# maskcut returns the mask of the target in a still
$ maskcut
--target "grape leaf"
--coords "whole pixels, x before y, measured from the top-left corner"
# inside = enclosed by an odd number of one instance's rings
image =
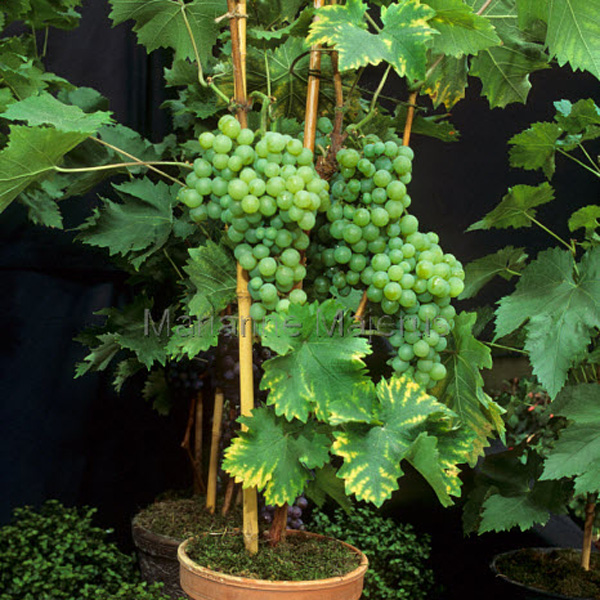
[[[583,134],[582,139],[591,139],[591,135],[598,136],[598,127],[600,124],[600,108],[596,105],[592,99],[582,99],[573,104],[567,100],[563,100],[553,103],[557,111],[555,119],[559,126],[566,132],[571,135]]]
[[[161,415],[165,416],[169,414],[171,408],[171,404],[168,387],[163,368],[150,372],[142,390],[142,395],[145,400],[152,403],[153,408]]]
[[[577,266],[577,275],[573,258],[569,251],[555,248],[543,252],[524,270],[514,292],[500,301],[496,314],[496,338],[507,335],[519,327],[527,320],[525,348],[529,353],[533,371],[552,397],[556,396],[566,381],[568,370],[584,356],[588,345],[600,326],[600,247],[586,252]]]
[[[299,9],[303,3],[303,0],[280,0],[281,6],[281,15],[283,19],[291,20],[297,13]]]
[[[510,151],[510,164],[514,167],[520,167],[527,170],[535,170],[541,168],[548,179],[552,179],[555,169],[555,156],[557,141],[563,132],[557,123],[539,122],[534,124],[528,129],[512,137],[508,142],[513,146]]]
[[[144,365],[135,357],[129,357],[119,362],[116,367],[113,382],[113,386],[116,392],[120,393],[126,381],[131,377],[143,369],[144,369]]]
[[[569,230],[573,232],[580,228],[585,228],[587,236],[592,233],[600,226],[598,219],[600,218],[600,206],[596,205],[589,205],[579,209],[572,214],[568,222]]]
[[[414,116],[412,131],[413,134],[425,135],[431,137],[447,142],[459,141],[460,134],[453,124],[447,120],[448,115],[441,114],[425,116],[420,110]],[[399,105],[395,112],[396,123],[405,123],[408,110],[406,105]]]
[[[524,263],[528,255],[525,253],[524,248],[516,248],[509,246],[494,253],[473,261],[466,265],[465,270],[465,287],[459,298],[460,299],[472,298],[485,285],[497,275],[509,280],[513,275],[510,271],[520,272],[524,267]]]
[[[422,450],[413,447],[422,434],[427,432],[429,419],[445,420],[454,414],[449,409],[424,392],[420,386],[406,377],[395,377],[388,381],[382,378],[376,389],[378,402],[373,405],[373,420],[371,425],[353,423],[346,425],[344,431],[335,431],[332,452],[345,461],[338,471],[338,477],[344,478],[347,493],[356,495],[357,499],[369,501],[379,507],[398,487],[398,479],[402,476],[401,461],[410,456],[413,449],[424,472],[431,472],[432,466],[423,464]],[[430,451],[433,441],[427,444]],[[436,455],[429,460],[439,460]]]
[[[88,115],[76,106],[64,104],[45,91],[39,94],[32,96],[18,102],[10,104],[6,111],[0,117],[14,121],[26,121],[30,126],[51,125],[60,131],[93,134],[102,126],[112,121],[111,117],[109,112],[97,111]]]
[[[579,69],[590,71],[596,78],[600,78],[600,19],[598,19],[598,11],[600,7],[597,1],[581,0],[548,0],[548,27],[546,39],[546,43],[551,54],[557,58],[558,64],[562,66],[567,63],[575,70]]]
[[[526,30],[540,22],[546,23],[548,16],[548,4],[547,0],[517,0],[518,20],[520,29]]]
[[[600,386],[594,383],[565,387],[552,405],[556,414],[566,417],[569,421],[550,451],[544,465],[544,470],[541,478],[549,480],[574,477],[575,494],[597,493],[600,489],[600,432],[598,427],[600,412],[598,401]]]
[[[34,224],[38,224],[43,226],[62,229],[63,225],[62,215],[59,208],[57,201],[65,197],[62,182],[60,177],[55,177],[50,179],[46,179],[36,186],[32,186],[24,192],[18,198],[18,202],[25,206],[28,212],[28,217]]]
[[[475,14],[471,8],[461,0],[427,0],[427,4],[437,11],[435,15],[428,23],[441,33],[433,38],[433,52],[458,58],[468,54],[476,54],[480,51],[502,43],[491,23],[486,17]]]
[[[219,333],[222,327],[222,323],[218,319],[210,318],[205,321],[197,319],[195,322],[191,317],[186,316],[178,319],[181,323],[173,328],[166,350],[170,359],[174,360],[178,360],[185,357],[191,359],[201,353],[218,344]]]
[[[132,265],[137,269],[154,252],[165,244],[172,230],[173,218],[173,207],[178,189],[176,185],[170,186],[161,181],[155,184],[147,178],[131,180],[123,184],[113,186],[123,200],[120,204],[104,198],[102,209],[95,209],[92,215],[78,229],[82,232],[76,237],[82,242],[92,246],[108,248],[110,255],[119,254],[131,258]]]
[[[348,512],[352,510],[352,503],[345,493],[343,481],[336,476],[336,471],[331,464],[326,464],[322,468],[315,471],[314,478],[308,482],[305,492],[306,496],[320,508],[324,505],[328,497],[332,498],[344,511]]]
[[[248,431],[241,431],[224,453],[223,467],[238,483],[242,482],[244,488],[255,487],[264,491],[266,503],[274,505],[292,504],[312,477],[311,470],[322,467],[329,462],[329,452],[330,442],[327,436],[318,432],[314,423],[301,424],[297,421],[290,423],[284,419],[276,417],[269,408],[255,408],[250,417],[240,417],[239,422],[248,427]]]
[[[433,102],[434,108],[444,104],[449,111],[459,100],[465,97],[467,84],[468,64],[466,57],[456,58],[439,55],[431,59],[431,63],[437,65],[430,73],[423,86],[422,91],[430,96]]]
[[[509,189],[509,193],[503,197],[502,201],[491,211],[479,221],[470,226],[466,231],[485,230],[493,228],[505,229],[511,227],[515,228],[530,227],[536,214],[535,208],[554,200],[554,189],[546,182],[538,186],[518,185]]]
[[[371,351],[366,339],[357,337],[358,329],[353,333],[348,329],[351,319],[349,311],[344,311],[337,302],[331,300],[324,303],[291,308],[287,317],[269,319],[262,335],[262,344],[281,354],[263,363],[264,374],[261,382],[261,389],[269,389],[267,403],[274,406],[277,415],[306,422],[312,412],[322,421],[336,423],[355,418],[367,418],[369,411],[369,400],[372,393],[372,383],[366,372],[366,366],[362,359]]]
[[[9,204],[25,189],[32,183],[41,179],[55,171],[55,167],[59,165],[65,155],[86,138],[87,134],[72,132],[61,132],[53,129],[12,125],[10,129],[10,134],[8,144],[0,153],[0,212],[4,211]]]
[[[487,98],[491,107],[503,107],[510,103],[516,102],[525,103],[531,87],[529,77],[532,72],[542,69],[548,68],[548,58],[545,54],[541,45],[530,41],[520,29],[518,23],[516,0],[496,0],[485,10],[485,16],[494,25],[496,32],[502,41],[502,45],[491,47],[482,51],[472,58],[470,74],[480,77],[483,88],[482,94]],[[484,4],[484,0],[468,0],[467,2],[476,13]]]
[[[433,391],[438,400],[448,407],[458,415],[462,426],[472,430],[476,436],[473,442],[469,461],[472,465],[483,452],[494,430],[498,431],[503,436],[504,426],[501,416],[504,410],[483,391],[483,378],[480,371],[483,368],[492,368],[491,349],[474,337],[472,331],[477,319],[476,313],[461,312],[456,318],[447,352],[441,359],[447,370],[447,377],[436,386]]]
[[[425,76],[427,43],[437,32],[427,22],[436,14],[429,6],[422,4],[417,0],[402,0],[381,9],[381,19],[383,26],[379,34],[372,34],[368,31],[365,21],[367,6],[362,0],[348,0],[346,5],[325,6],[318,11],[319,18],[312,23],[310,33],[306,41],[310,44],[325,44],[335,45],[339,53],[339,66],[341,70],[357,69],[368,64],[378,65],[382,60],[392,65],[399,76],[414,79],[421,79]]]
[[[161,47],[174,49],[176,59],[194,59],[194,44],[198,50],[201,62],[205,63],[211,55],[219,33],[220,25],[214,20],[227,12],[227,4],[225,0],[194,0],[184,3],[178,0],[110,0],[112,10],[109,16],[115,25],[131,19],[135,20],[134,30],[137,34],[139,42],[146,46],[148,53]],[[186,18],[192,33],[193,43],[187,28]]]
[[[235,261],[231,253],[222,246],[208,240],[205,246],[189,249],[189,259],[184,269],[195,289],[194,293],[189,303],[190,315],[201,319],[215,317],[235,299],[236,289],[236,270]]]
[[[81,377],[90,370],[97,371],[105,370],[112,360],[121,349],[114,333],[105,333],[96,336],[96,345],[90,349],[90,353],[85,357],[83,361],[78,363],[75,370],[75,378]],[[79,337],[74,339],[82,341]]]

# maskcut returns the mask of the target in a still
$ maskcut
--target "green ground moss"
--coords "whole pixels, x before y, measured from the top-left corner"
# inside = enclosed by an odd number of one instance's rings
[[[356,554],[335,540],[322,540],[295,535],[291,535],[275,548],[270,547],[267,542],[261,540],[258,554],[251,556],[244,550],[243,537],[239,532],[222,535],[205,535],[194,539],[188,546],[188,555],[200,565],[227,574],[251,578],[279,581],[302,581],[341,576],[358,567],[360,561]]]
[[[600,599],[600,555],[592,554],[590,571],[584,571],[580,565],[580,551],[566,549],[543,553],[537,552],[533,549],[527,549],[500,559],[496,563],[498,571],[517,582],[549,592],[577,598],[595,598]]]

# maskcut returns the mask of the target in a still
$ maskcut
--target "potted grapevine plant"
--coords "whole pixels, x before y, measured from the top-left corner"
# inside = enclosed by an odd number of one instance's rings
[[[526,587],[545,591],[544,597],[598,597],[596,562],[590,563],[598,487],[596,442],[598,435],[598,344],[600,329],[600,292],[598,272],[600,261],[597,230],[600,207],[594,204],[571,208],[567,226],[573,238],[565,240],[541,222],[537,214],[539,207],[554,201],[554,190],[547,180],[537,186],[517,185],[510,189],[499,205],[469,229],[540,227],[551,236],[552,245],[528,262],[524,248],[507,248],[468,264],[465,297],[470,297],[497,274],[509,279],[518,278],[513,292],[502,297],[495,312],[495,338],[504,346],[507,339],[512,339],[515,351],[527,354],[533,371],[549,398],[547,410],[554,418],[550,439],[534,446],[529,442],[542,432],[535,431],[509,451],[488,457],[484,463],[479,481],[466,507],[465,522],[467,531],[502,531],[517,527],[524,530],[535,524],[546,524],[551,513],[563,513],[577,499],[585,505],[584,531],[581,550],[522,550],[497,557],[493,564],[494,570],[504,578]],[[556,113],[553,121],[536,123],[511,139],[510,161],[512,166],[532,170],[541,170],[549,181],[555,174],[555,158],[568,158],[593,175],[600,178],[600,169],[591,154],[594,142],[600,135],[600,110],[591,99],[573,103],[563,100],[555,103]]]
[[[271,573],[253,580],[206,567],[215,565],[214,541],[242,545],[235,561],[266,553],[258,527],[257,487],[276,511],[264,544],[283,556],[285,545],[315,541],[307,534],[286,535],[287,508],[305,489],[315,497],[352,495],[379,506],[396,490],[405,460],[423,475],[445,506],[460,494],[459,464],[475,463],[494,434],[503,430],[500,407],[483,391],[480,369],[491,366],[491,350],[473,337],[474,313],[457,314],[450,301],[463,291],[463,269],[456,257],[442,250],[438,234],[420,232],[408,192],[414,155],[408,145],[412,131],[452,140],[444,117],[415,110],[419,93],[450,109],[464,94],[468,74],[479,77],[491,107],[527,99],[530,72],[546,67],[552,55],[576,68],[595,69],[570,40],[577,28],[564,27],[554,8],[510,0],[440,1],[401,0],[370,9],[362,0],[350,0],[345,4],[283,0],[275,2],[157,0],[151,3],[110,0],[114,24],[132,20],[139,40],[150,51],[163,47],[173,50],[173,62],[164,77],[178,96],[168,101],[179,136],[153,146],[118,127],[107,113],[66,83],[58,90],[33,89],[25,98],[8,92],[1,117],[11,128],[0,158],[0,210],[16,199],[29,207],[37,221],[48,225],[49,210],[57,224],[57,198],[84,191],[110,172],[129,176],[114,185],[119,200],[106,199],[80,229],[82,242],[107,249],[137,271],[155,271],[160,253],[177,273],[180,291],[167,307],[182,312],[172,326],[167,309],[156,328],[154,300],[143,286],[131,307],[108,312],[107,328],[90,337],[92,349],[80,370],[105,367],[116,357],[118,382],[141,370],[157,369],[149,384],[160,385],[160,369],[169,361],[194,358],[216,346],[230,327],[239,343],[240,432],[224,453],[223,468],[243,486],[243,525],[241,535],[202,536],[179,547],[184,591],[192,597],[221,597],[223,584],[247,599],[250,588],[262,598],[280,589],[320,597],[324,587],[338,586],[342,598],[359,598],[366,560],[352,547],[343,568],[335,561],[333,573],[315,569],[317,580],[274,583],[263,579],[310,579],[311,574]],[[264,363],[259,387],[269,395],[255,406],[252,355],[254,341],[276,355]],[[389,338],[390,357],[381,374],[367,364],[372,351],[368,336]],[[408,98],[391,111],[379,102],[388,79],[395,77]],[[386,64],[374,93],[364,89],[361,80],[369,65]],[[587,17],[583,8],[571,14],[578,24]],[[256,574],[254,563],[243,572]],[[266,558],[266,569],[278,561]]]

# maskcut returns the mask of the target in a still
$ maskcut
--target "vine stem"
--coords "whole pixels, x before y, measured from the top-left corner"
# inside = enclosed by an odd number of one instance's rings
[[[386,82],[392,67],[389,63],[386,69],[372,98],[370,106],[369,111],[365,117],[361,121],[355,125],[350,125],[347,129],[350,131],[354,131],[358,130],[367,123],[375,116],[376,112],[376,104]]]
[[[137,162],[138,164],[142,165],[144,161],[129,153],[113,145],[94,136],[90,136],[89,138],[97,143],[109,148],[118,153]],[[161,170],[156,168],[153,166],[148,166],[149,169],[174,182],[177,183],[183,187],[185,187],[185,184],[176,178],[169,175]],[[186,165],[190,168],[190,165]]]
[[[571,253],[575,254],[575,250],[573,246],[569,244],[559,236],[539,221],[533,217],[529,215],[527,215],[531,222],[535,224],[562,244],[568,248]]]
[[[491,347],[502,349],[521,354],[528,355],[526,351],[516,348],[499,344],[492,342],[483,342],[487,345]]]
[[[318,113],[318,105],[320,82],[321,54],[321,45],[316,45],[311,48],[309,66],[309,73],[306,104],[304,138],[304,147],[314,151]],[[314,6],[316,10],[320,8],[324,5],[324,0],[314,0]],[[319,16],[315,16],[316,21]]]
[[[168,261],[174,269],[178,276],[183,282],[184,278],[184,277],[180,270],[169,254],[165,247],[164,249],[163,247],[163,253],[167,259]]]
[[[211,81],[207,82],[204,76],[202,64],[199,54],[198,48],[187,16],[186,5],[182,0],[178,0],[181,7],[181,13],[192,47],[197,65],[198,73],[198,81],[202,87],[208,87],[214,91],[218,96],[228,104],[230,103],[230,99]]]
[[[570,159],[575,162],[582,167],[592,173],[597,177],[600,177],[600,172],[597,170],[590,167],[580,160],[560,148],[556,148],[559,152]]]
[[[220,389],[216,389],[214,397],[214,403],[212,431],[210,454],[208,483],[206,497],[206,509],[210,514],[214,514],[216,507],[217,475],[218,473],[218,458],[219,444],[221,436],[222,419],[224,400],[224,394]]]
[[[596,508],[596,504],[598,496],[596,493],[587,494],[585,512],[584,534],[581,558],[581,565],[584,570],[589,571],[590,567],[591,549],[593,534],[593,529],[595,518]]]
[[[485,10],[489,7],[492,2],[492,0],[486,0],[482,6],[476,14],[478,15],[482,15]]]
[[[579,147],[594,169],[597,172],[598,168],[596,164],[584,146],[580,143],[578,143],[578,147]]]
[[[408,102],[409,107],[403,133],[403,145],[408,147],[409,143],[413,124],[418,92],[413,90],[409,95]],[[362,297],[354,317],[356,321],[360,321],[364,315],[368,302],[367,293],[365,289]],[[385,83],[386,78],[391,66],[389,64],[374,98],[375,99]]]
[[[139,166],[147,166],[149,167],[153,165],[170,166],[178,166],[192,169],[191,165],[185,163],[175,162],[153,161],[136,161],[134,162],[129,162],[117,163],[92,167],[70,168],[59,167],[57,166],[52,167],[55,171],[63,173],[73,173],[90,172],[114,169],[126,167]]]

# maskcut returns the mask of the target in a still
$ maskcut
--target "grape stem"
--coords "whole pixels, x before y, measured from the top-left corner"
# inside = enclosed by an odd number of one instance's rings
[[[366,116],[358,123],[354,125],[349,125],[346,131],[354,131],[358,130],[367,123],[374,117],[377,112],[376,107],[377,101],[384,87],[392,67],[389,63],[386,69],[372,98],[369,110]]]
[[[557,148],[558,152],[562,154],[570,159],[575,162],[582,167],[592,173],[597,177],[600,177],[600,172],[596,169],[591,168],[583,162],[574,156],[560,148]]]
[[[477,12],[476,14],[478,15],[482,15],[485,10],[489,7],[492,1],[493,0],[486,0],[482,6]]]
[[[528,218],[529,218],[531,222],[535,224],[562,244],[574,255],[577,251],[573,245],[568,243],[555,233],[536,219],[529,214],[525,213]]]
[[[589,162],[592,166],[595,172],[598,172],[598,168],[597,165],[592,158],[583,145],[579,141],[578,146],[581,150]]]
[[[90,136],[89,138],[97,143],[109,148],[120,154],[129,158],[135,161],[141,165],[145,162],[129,153],[99,138],[94,136]],[[185,187],[185,184],[179,180],[158,169],[153,166],[149,166],[148,168],[153,171],[162,176],[184,187]]]
[[[526,351],[516,348],[492,342],[483,342],[487,345],[491,347],[502,349],[521,354],[528,355]]]
[[[133,162],[129,162],[117,163],[92,167],[70,168],[65,168],[56,166],[50,167],[58,172],[65,173],[73,173],[90,172],[114,169],[137,166],[147,166],[149,167],[153,165],[170,166],[177,166],[192,169],[193,167],[187,163],[163,161],[137,161]]]
[[[174,269],[181,281],[183,281],[184,277],[178,267],[172,259],[165,247],[164,249],[163,247],[163,252],[168,261]]]

